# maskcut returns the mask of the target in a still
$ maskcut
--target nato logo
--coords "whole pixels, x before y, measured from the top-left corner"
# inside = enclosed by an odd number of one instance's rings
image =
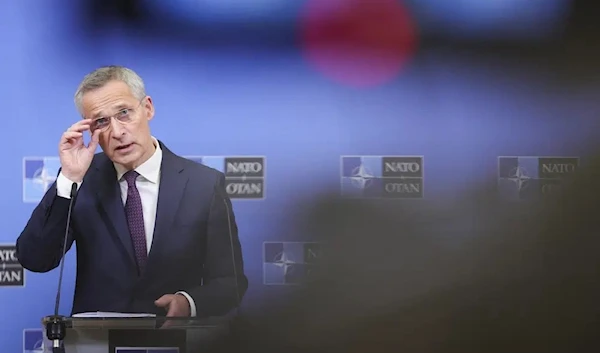
[[[579,163],[579,157],[540,157],[520,156],[510,157],[506,156],[504,157],[498,157],[498,191],[503,198],[511,200],[534,200],[539,198],[544,195],[552,193],[553,190],[559,189],[564,178],[573,173],[578,169]]]
[[[57,178],[60,167],[60,161],[58,157],[23,157],[23,202],[28,203],[38,203],[42,198],[48,189],[54,182]]]
[[[179,353],[179,348],[169,347],[132,347],[115,347],[115,353]]]
[[[321,256],[320,244],[315,242],[263,242],[263,283],[266,285],[296,285],[301,284],[310,278],[312,272]]]
[[[16,246],[14,245],[0,244],[0,286],[7,287],[21,287],[25,286],[25,272],[16,255]]]
[[[44,353],[44,333],[42,329],[23,329],[23,353]]]
[[[187,156],[185,158],[207,166],[220,171],[225,174],[225,189],[231,199],[264,199],[266,194],[265,191],[265,157],[257,156]]]
[[[423,167],[423,156],[341,156],[341,193],[343,197],[358,198],[416,199],[424,198]]]

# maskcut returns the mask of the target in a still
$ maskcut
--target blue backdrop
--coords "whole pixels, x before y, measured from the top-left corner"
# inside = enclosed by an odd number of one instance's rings
[[[250,309],[265,306],[270,295],[283,295],[294,286],[281,285],[282,262],[304,262],[314,249],[301,243],[314,240],[290,227],[297,204],[323,192],[364,185],[380,190],[370,196],[394,197],[377,176],[412,177],[396,196],[415,198],[413,192],[420,189],[416,202],[456,197],[485,180],[503,177],[516,186],[524,177],[535,178],[534,169],[586,163],[572,159],[547,161],[534,158],[546,156],[580,156],[594,133],[598,104],[591,87],[562,86],[540,68],[508,65],[499,57],[483,60],[442,46],[424,51],[418,38],[437,31],[455,37],[516,38],[525,34],[538,39],[550,34],[563,17],[566,1],[506,1],[462,1],[462,6],[450,8],[445,0],[406,2],[404,10],[414,31],[411,43],[395,52],[397,63],[370,61],[345,67],[318,50],[319,40],[303,38],[307,1],[262,0],[249,7],[232,6],[240,2],[229,0],[205,1],[203,7],[194,6],[195,1],[148,1],[150,13],[162,13],[185,31],[163,33],[157,16],[153,26],[104,19],[96,22],[82,11],[85,2],[64,0],[42,1],[6,1],[0,7],[0,40],[3,44],[0,89],[3,118],[2,155],[4,194],[0,202],[3,214],[0,314],[16,324],[1,327],[0,344],[4,353],[32,350],[39,337],[40,318],[52,312],[58,271],[44,274],[25,273],[21,284],[11,250],[33,209],[58,168],[57,145],[61,132],[79,118],[71,97],[84,75],[100,65],[117,64],[130,67],[141,75],[157,109],[151,125],[153,134],[177,154],[193,157],[210,156],[211,167],[226,168],[225,157],[260,157],[264,175],[264,198],[243,199],[233,195],[250,287],[244,303]],[[66,259],[62,314],[70,313],[75,273],[74,250]],[[496,11],[508,11],[518,18],[517,25],[509,26]],[[462,229],[449,230],[447,236],[458,239],[470,229],[468,224]],[[500,156],[532,156],[532,160],[501,160]],[[537,178],[560,178],[560,174],[537,174]],[[384,156],[414,156],[407,159],[385,159]],[[332,7],[341,2],[322,1]]]

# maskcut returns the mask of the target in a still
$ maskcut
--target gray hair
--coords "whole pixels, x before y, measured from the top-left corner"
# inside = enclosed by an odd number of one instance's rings
[[[140,100],[146,96],[144,83],[141,77],[131,69],[125,67],[112,65],[114,66],[109,66],[101,67],[86,75],[75,92],[74,98],[75,104],[79,112],[82,113],[82,103],[83,95],[88,92],[102,87],[111,81],[122,81],[129,87],[133,96]]]

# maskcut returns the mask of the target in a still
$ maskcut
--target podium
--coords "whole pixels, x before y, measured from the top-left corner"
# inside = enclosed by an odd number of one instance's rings
[[[65,317],[66,334],[63,344],[65,353],[192,353],[197,351],[204,345],[229,331],[229,320],[221,317],[214,318],[164,317]],[[43,353],[52,353],[52,342],[46,337],[45,330],[48,316],[41,320],[44,330]]]

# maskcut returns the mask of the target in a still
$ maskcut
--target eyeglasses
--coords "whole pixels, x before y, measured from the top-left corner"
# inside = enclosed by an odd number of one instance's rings
[[[145,97],[140,100],[140,102],[136,108],[124,108],[114,115],[113,116],[101,117],[93,120],[90,126],[90,130],[92,133],[97,130],[103,132],[110,127],[110,121],[112,117],[122,124],[126,124],[131,122],[136,109],[141,105]]]

